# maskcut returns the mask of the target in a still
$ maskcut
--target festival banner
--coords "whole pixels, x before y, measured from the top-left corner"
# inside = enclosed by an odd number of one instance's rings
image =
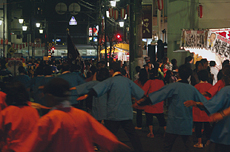
[[[143,17],[142,34],[142,38],[152,38],[152,5],[144,5],[142,6],[143,14],[144,14]]]
[[[208,31],[206,30],[183,30],[182,32],[181,41],[181,45],[179,45],[183,48],[187,47],[190,48],[205,48],[207,44],[207,39]]]
[[[228,29],[210,29],[208,34],[207,49],[211,50],[211,52],[215,53],[215,54],[220,56],[226,59],[230,59],[230,28],[226,28]]]

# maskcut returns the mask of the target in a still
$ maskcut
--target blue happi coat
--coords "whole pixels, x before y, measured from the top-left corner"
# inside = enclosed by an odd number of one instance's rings
[[[169,98],[169,103],[168,116],[166,132],[168,133],[182,135],[192,135],[193,120],[192,111],[192,107],[186,107],[184,106],[184,102],[188,100],[192,100],[202,102],[206,100],[204,96],[200,94],[198,90],[194,87],[186,83],[179,82],[175,82],[165,86],[159,90],[148,95],[153,105],[160,102],[168,98]]]
[[[205,107],[211,115],[212,114],[221,111],[229,107],[230,107],[230,86],[225,86],[227,87],[222,88],[213,98],[203,103]],[[230,145],[230,116],[227,116],[222,120],[216,123],[216,124],[212,132],[210,140],[215,143],[227,145]]]
[[[132,105],[131,96],[134,96],[137,100],[144,96],[144,91],[132,81],[129,79],[120,75],[116,75],[118,76],[112,77],[101,82],[94,86],[93,89],[96,91],[98,98],[106,93],[108,93],[107,109],[107,120],[119,121],[124,120],[132,120],[133,118],[133,110]]]
[[[95,119],[100,120],[104,120],[106,119],[107,107],[107,93],[105,94],[100,97],[93,97],[92,106],[92,115]],[[76,87],[77,93],[77,95],[80,96],[88,93],[93,87],[99,83],[99,81],[91,81],[86,83],[76,86],[78,87]]]
[[[69,82],[70,86],[71,87],[75,87],[81,84],[85,83],[85,81],[78,73],[74,72],[70,73],[66,73],[58,76],[59,78],[63,78],[65,80]],[[71,90],[71,95],[70,100],[71,104],[77,104],[80,102],[76,100],[78,96],[77,95],[77,91],[75,90]]]

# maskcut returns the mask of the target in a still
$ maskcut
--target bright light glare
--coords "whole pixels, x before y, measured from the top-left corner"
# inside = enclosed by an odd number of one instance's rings
[[[110,1],[110,4],[112,7],[116,7],[116,1]]]
[[[119,22],[120,27],[124,27],[124,21],[120,21],[122,22]]]
[[[36,27],[39,28],[40,27],[40,23],[36,23]]]
[[[22,26],[22,30],[24,31],[27,31],[27,26]]]
[[[19,19],[19,23],[22,24],[24,21],[24,19]]]

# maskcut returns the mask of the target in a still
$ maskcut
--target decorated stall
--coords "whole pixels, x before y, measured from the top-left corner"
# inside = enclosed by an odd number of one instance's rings
[[[182,32],[181,41],[180,46],[182,47],[180,48],[195,54],[200,57],[205,58],[209,61],[213,60],[216,61],[217,65],[221,65],[222,62],[227,59],[230,59],[230,28],[225,28],[221,29],[212,29],[192,30],[185,30],[185,28]]]

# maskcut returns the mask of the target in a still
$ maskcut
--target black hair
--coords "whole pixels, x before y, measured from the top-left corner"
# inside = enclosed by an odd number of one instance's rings
[[[111,69],[115,72],[119,72],[121,68],[120,67],[119,63],[115,62],[111,64],[110,69]]]
[[[97,70],[96,66],[92,65],[90,68],[90,72],[91,71],[93,75],[97,72]]]
[[[71,70],[70,69],[70,67],[68,63],[64,63],[62,66],[62,72],[67,71]]]
[[[38,68],[35,70],[35,76],[39,75],[43,75],[43,68],[39,66],[40,67],[36,67]]]
[[[195,65],[197,71],[199,64],[202,64],[203,67],[203,63],[201,61],[197,61]]]
[[[19,73],[23,73],[26,74],[26,71],[24,67],[23,66],[19,66],[18,69]]]
[[[209,74],[207,70],[202,70],[197,73],[199,80],[204,81],[208,81],[209,77]]]
[[[192,56],[189,56],[185,58],[185,64],[190,62],[193,58]]]
[[[148,78],[148,74],[146,70],[145,69],[141,69],[139,74],[139,78],[138,81],[141,82],[142,86],[143,85],[147,82]]]
[[[229,65],[229,60],[224,60],[224,62],[222,64],[222,69],[225,65]]]
[[[208,62],[207,59],[201,59],[200,61],[204,64]]]
[[[140,66],[136,66],[135,69],[137,73],[140,72],[141,69]]]
[[[44,73],[45,77],[47,75],[52,75],[53,73],[52,67],[48,65],[47,64],[44,68]]]
[[[216,63],[215,61],[210,61],[210,66],[213,67],[217,64]]]
[[[106,68],[101,68],[97,73],[96,78],[98,81],[102,81],[108,78],[109,78],[109,70]]]
[[[48,94],[47,93],[54,95],[52,96],[61,97],[66,97],[70,95],[65,93],[68,92],[70,88],[70,84],[68,83],[69,82],[61,78],[54,78],[52,79],[44,86],[44,91],[43,89],[44,94]]]
[[[230,65],[225,65],[222,70],[222,74],[223,74],[222,80],[224,81],[225,85],[225,86],[230,85]]]
[[[180,66],[178,70],[179,75],[182,80],[186,81],[189,77],[189,75],[190,77],[192,73],[192,69],[186,64],[184,64]]]
[[[7,105],[12,105],[19,106],[28,105],[27,103],[29,100],[29,94],[26,89],[25,85],[20,82],[12,82],[6,85],[6,101]]]
[[[171,70],[167,70],[164,80],[165,84],[169,84],[170,83],[170,79],[172,75],[172,71]]]

